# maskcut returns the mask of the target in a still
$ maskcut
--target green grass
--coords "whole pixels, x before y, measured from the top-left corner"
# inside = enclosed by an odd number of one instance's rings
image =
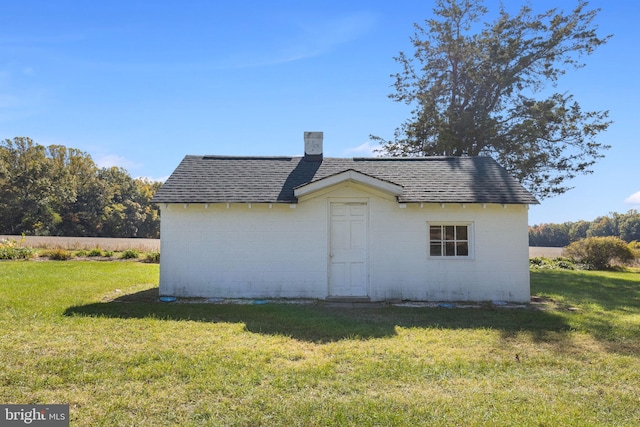
[[[492,308],[466,309],[402,308],[337,309],[316,305],[229,305],[157,303],[153,297],[158,275],[158,264],[98,261],[36,262],[5,261],[0,264],[0,403],[70,403],[73,426],[330,425],[549,425],[640,425],[640,274],[562,271],[533,271],[532,292],[548,301],[546,310]],[[132,293],[139,302],[127,302]]]

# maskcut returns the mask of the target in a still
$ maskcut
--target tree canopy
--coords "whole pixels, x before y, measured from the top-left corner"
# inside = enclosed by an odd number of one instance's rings
[[[596,141],[596,136],[609,127],[608,111],[584,111],[571,93],[556,91],[559,78],[569,70],[584,67],[581,59],[606,42],[610,36],[598,36],[594,20],[599,10],[587,10],[587,1],[579,1],[575,9],[568,13],[555,9],[536,14],[529,6],[523,6],[517,15],[511,16],[502,4],[495,21],[482,25],[480,21],[489,12],[480,0],[436,0],[435,18],[426,20],[424,25],[415,24],[415,33],[411,40],[415,50],[413,54],[401,53],[394,59],[401,65],[402,71],[393,75],[395,92],[389,95],[391,99],[412,106],[412,116],[397,128],[392,140],[371,136],[381,144],[381,153],[393,156],[426,156],[433,155],[466,156],[488,155],[493,157],[532,192],[540,198],[560,194],[568,190],[567,182],[578,174],[592,172],[592,167],[608,146]]]
[[[640,212],[633,209],[623,214],[613,212],[607,216],[599,217],[592,221],[587,221],[567,222],[559,224],[542,224],[529,227],[529,242],[530,246],[539,246],[562,247],[566,246],[573,242],[590,237],[615,237],[627,242],[640,241]]]
[[[79,150],[59,145],[42,146],[25,137],[17,137],[0,141],[0,234],[54,235],[75,236],[124,237],[159,237],[159,211],[149,202],[162,183],[140,178],[134,179],[123,168],[98,168],[89,155]]]

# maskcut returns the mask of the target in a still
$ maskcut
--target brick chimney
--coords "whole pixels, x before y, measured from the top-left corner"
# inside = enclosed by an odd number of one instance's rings
[[[323,132],[304,132],[305,154],[304,159],[307,161],[322,162],[323,158]]]

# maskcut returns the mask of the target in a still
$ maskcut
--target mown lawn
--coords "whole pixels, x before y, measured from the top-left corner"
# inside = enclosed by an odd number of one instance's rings
[[[13,262],[0,262],[0,403],[70,403],[72,426],[331,425],[548,425],[640,425],[640,273],[565,272],[533,271],[532,288],[546,310],[493,308],[463,309],[390,307],[358,309],[327,308],[322,305],[232,305],[159,303],[146,296],[158,281],[158,265],[133,262]],[[137,294],[138,303],[127,302],[126,294]]]

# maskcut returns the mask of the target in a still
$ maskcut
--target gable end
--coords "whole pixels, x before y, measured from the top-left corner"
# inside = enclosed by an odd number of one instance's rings
[[[330,187],[348,182],[358,183],[395,196],[400,196],[403,192],[403,186],[397,184],[390,181],[384,180],[365,174],[359,172],[352,169],[328,176],[319,180],[315,181],[299,186],[294,189],[294,196],[298,198],[320,191],[324,190]]]

